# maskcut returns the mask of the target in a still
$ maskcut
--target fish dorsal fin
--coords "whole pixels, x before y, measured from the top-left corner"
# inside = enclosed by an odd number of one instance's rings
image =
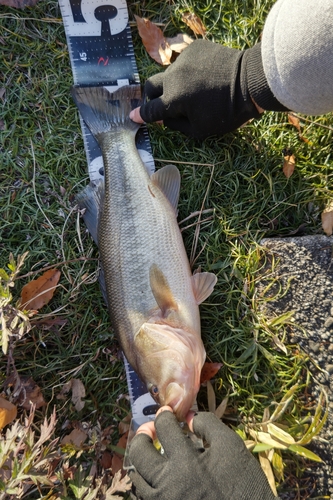
[[[150,284],[152,292],[157,303],[162,312],[162,316],[166,317],[169,311],[178,309],[178,307],[168,283],[166,277],[157,265],[153,264],[150,269]]]
[[[201,304],[203,302],[209,297],[212,292],[217,281],[217,278],[215,274],[207,272],[202,272],[204,273],[199,272],[192,276],[192,283],[194,295],[196,300],[197,304]]]
[[[162,191],[169,201],[177,214],[177,209],[179,196],[180,186],[180,174],[178,168],[174,165],[170,164],[161,168],[152,174],[151,179],[154,185],[158,187]]]

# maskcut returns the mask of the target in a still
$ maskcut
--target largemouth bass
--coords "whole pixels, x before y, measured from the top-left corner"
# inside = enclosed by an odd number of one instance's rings
[[[177,208],[180,185],[180,173],[173,164],[162,168],[150,176],[136,148],[135,137],[139,125],[131,121],[128,116],[132,108],[138,105],[138,85],[121,88],[112,94],[102,87],[72,88],[72,95],[84,120],[101,147],[104,164],[104,181],[89,185],[78,197],[79,206],[86,209],[84,217],[88,228],[99,247],[101,264],[111,322],[128,361],[146,385],[154,399],[161,405],[170,405],[179,420],[183,420],[194,401],[200,386],[200,374],[205,358],[205,350],[201,339],[199,310],[198,305],[210,295],[216,282],[215,274],[208,273],[192,274],[177,221]]]

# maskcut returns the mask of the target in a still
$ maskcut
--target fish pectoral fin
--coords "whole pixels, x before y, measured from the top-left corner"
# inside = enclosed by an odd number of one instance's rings
[[[165,166],[153,173],[151,177],[151,180],[155,186],[156,186],[162,191],[169,201],[177,214],[177,209],[179,196],[180,186],[180,174],[178,168],[174,165],[169,165]]]
[[[99,215],[104,198],[104,180],[98,180],[91,183],[87,186],[76,196],[76,200],[78,204],[80,209],[85,209],[83,216],[84,221],[94,241],[98,246],[98,240],[97,231]]]
[[[192,275],[192,282],[193,290],[196,301],[198,305],[205,301],[209,297],[212,292],[217,281],[217,278],[215,274],[206,272],[198,273]]]
[[[157,265],[153,264],[150,269],[149,273],[151,290],[158,305],[162,312],[162,316],[165,317],[167,316],[169,311],[173,311],[178,309],[178,306],[174,298],[171,290],[167,281],[166,277]]]

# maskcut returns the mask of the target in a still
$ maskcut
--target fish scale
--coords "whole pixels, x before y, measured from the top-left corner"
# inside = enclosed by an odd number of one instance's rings
[[[124,323],[124,312],[132,308],[142,313],[133,324],[131,330],[139,330],[140,322],[148,320],[150,311],[156,307],[156,302],[150,287],[148,270],[153,263],[167,269],[166,274],[169,283],[180,302],[185,303],[193,292],[189,288],[188,277],[190,270],[181,235],[176,220],[176,215],[170,204],[160,201],[166,197],[152,183],[140,157],[136,152],[133,136],[122,130],[109,140],[109,144],[103,144],[109,153],[104,156],[106,180],[104,210],[101,220],[102,232],[99,236],[99,246],[102,258],[105,254],[110,266],[103,266],[106,283],[110,284],[109,297],[117,303],[113,317],[117,329],[127,335],[129,330],[128,325]],[[122,267],[122,279],[126,285],[126,293],[121,293],[120,281],[115,281],[114,277],[119,267]],[[193,314],[187,319],[191,323],[190,327],[196,329],[199,322],[198,315]],[[136,163],[141,169],[125,168],[112,168],[117,162],[127,166]],[[136,255],[140,265],[133,260],[131,246],[136,248]],[[111,230],[113,235],[117,235],[116,241],[107,237]]]

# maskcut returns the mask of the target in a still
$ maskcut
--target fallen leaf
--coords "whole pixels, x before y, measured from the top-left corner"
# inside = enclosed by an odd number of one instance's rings
[[[298,118],[292,114],[288,113],[288,122],[294,126],[300,134],[301,132],[300,122]]]
[[[215,376],[215,375],[222,366],[222,363],[215,363],[205,362],[201,371],[200,382],[201,384],[209,380]]]
[[[324,210],[321,215],[322,225],[323,231],[324,229],[325,234],[329,236],[332,235],[333,229],[333,200]]]
[[[77,447],[77,448],[81,448],[83,444],[87,438],[87,433],[80,429],[75,428],[67,435],[63,438],[60,444],[62,445],[71,444]]]
[[[160,64],[164,65],[168,65],[171,63],[172,51],[170,47],[163,34],[162,30],[148,19],[142,18],[135,16],[138,28],[139,34],[146,49],[148,53],[154,60]]]
[[[216,408],[215,412],[215,416],[220,419],[222,418],[226,410],[228,402],[229,397],[225,397],[227,398],[224,398],[218,407]]]
[[[16,418],[17,412],[17,407],[13,404],[7,400],[2,397],[0,397],[0,429],[4,428],[4,427],[10,423]]]
[[[128,438],[129,431],[126,432],[126,433],[121,436],[116,446],[117,448],[122,449],[124,453],[119,453],[116,451],[113,452],[111,470],[113,475],[114,475],[119,471],[123,471],[121,472],[124,476],[125,472],[123,469],[123,464],[124,456]]]
[[[0,5],[3,5],[14,8],[23,9],[27,7],[34,7],[38,0],[0,0]]]
[[[22,307],[26,309],[38,310],[48,303],[52,298],[61,275],[60,271],[56,269],[52,269],[47,271],[41,276],[37,279],[30,282],[23,287],[21,294]]]
[[[283,171],[284,175],[288,178],[290,178],[294,171],[295,167],[295,161],[296,163],[295,157],[292,153],[291,155],[288,155],[284,156]]]
[[[86,396],[85,388],[82,382],[78,379],[72,378],[68,382],[64,384],[60,392],[57,396],[57,399],[64,400],[66,399],[65,395],[71,390],[72,392],[72,396],[71,400],[75,406],[76,411],[82,410],[85,404],[85,402],[81,400]]]
[[[288,119],[289,123],[293,125],[297,130],[299,134],[299,138],[304,142],[309,144],[312,145],[311,141],[310,141],[305,137],[302,135],[301,130],[300,122],[299,118],[295,115],[291,113],[288,113]]]
[[[276,489],[274,476],[270,462],[268,459],[267,455],[267,451],[263,451],[258,454],[259,455],[259,459],[262,469],[264,472],[267,478],[274,495],[277,496],[277,491]]]
[[[200,35],[204,37],[206,33],[206,29],[201,20],[195,13],[189,12],[187,12],[182,15],[182,20],[186,25],[190,27],[190,28],[195,34]]]
[[[31,377],[20,377],[19,393],[18,397],[16,401],[18,405],[23,407],[25,409],[30,410],[32,403],[38,409],[46,405],[42,392],[40,388]],[[14,392],[17,393],[17,390]]]
[[[113,478],[111,486],[106,492],[108,495],[112,495],[117,492],[121,493],[125,493],[131,489],[131,481],[128,475],[125,475],[122,479],[121,477],[121,473],[119,470],[118,472],[114,474],[114,478]]]
[[[5,130],[5,124],[3,120],[1,118],[0,121],[0,129],[1,131]]]
[[[100,461],[101,466],[105,469],[107,469],[111,468],[112,464],[112,456],[110,452],[106,450],[105,450],[102,455]]]
[[[120,435],[125,434],[128,430],[129,432],[132,417],[132,413],[130,412],[129,414],[125,416],[123,420],[119,422],[118,428],[119,432]]]
[[[207,392],[208,408],[210,412],[215,413],[216,407],[216,399],[215,392],[213,386],[209,380],[207,382]]]
[[[181,53],[184,49],[188,47],[194,40],[186,34],[179,34],[176,36],[171,38],[167,37],[166,36],[166,40],[170,47],[173,52]]]
[[[82,410],[85,404],[85,402],[81,400],[84,398],[86,394],[84,385],[83,384],[79,379],[72,379],[72,401],[75,407],[76,411],[78,411]]]
[[[68,320],[60,317],[56,317],[52,318],[44,318],[37,320],[36,319],[31,321],[31,325],[39,327],[41,327],[45,330],[53,330],[58,331],[58,329],[53,327],[59,326],[63,326],[67,324]]]

